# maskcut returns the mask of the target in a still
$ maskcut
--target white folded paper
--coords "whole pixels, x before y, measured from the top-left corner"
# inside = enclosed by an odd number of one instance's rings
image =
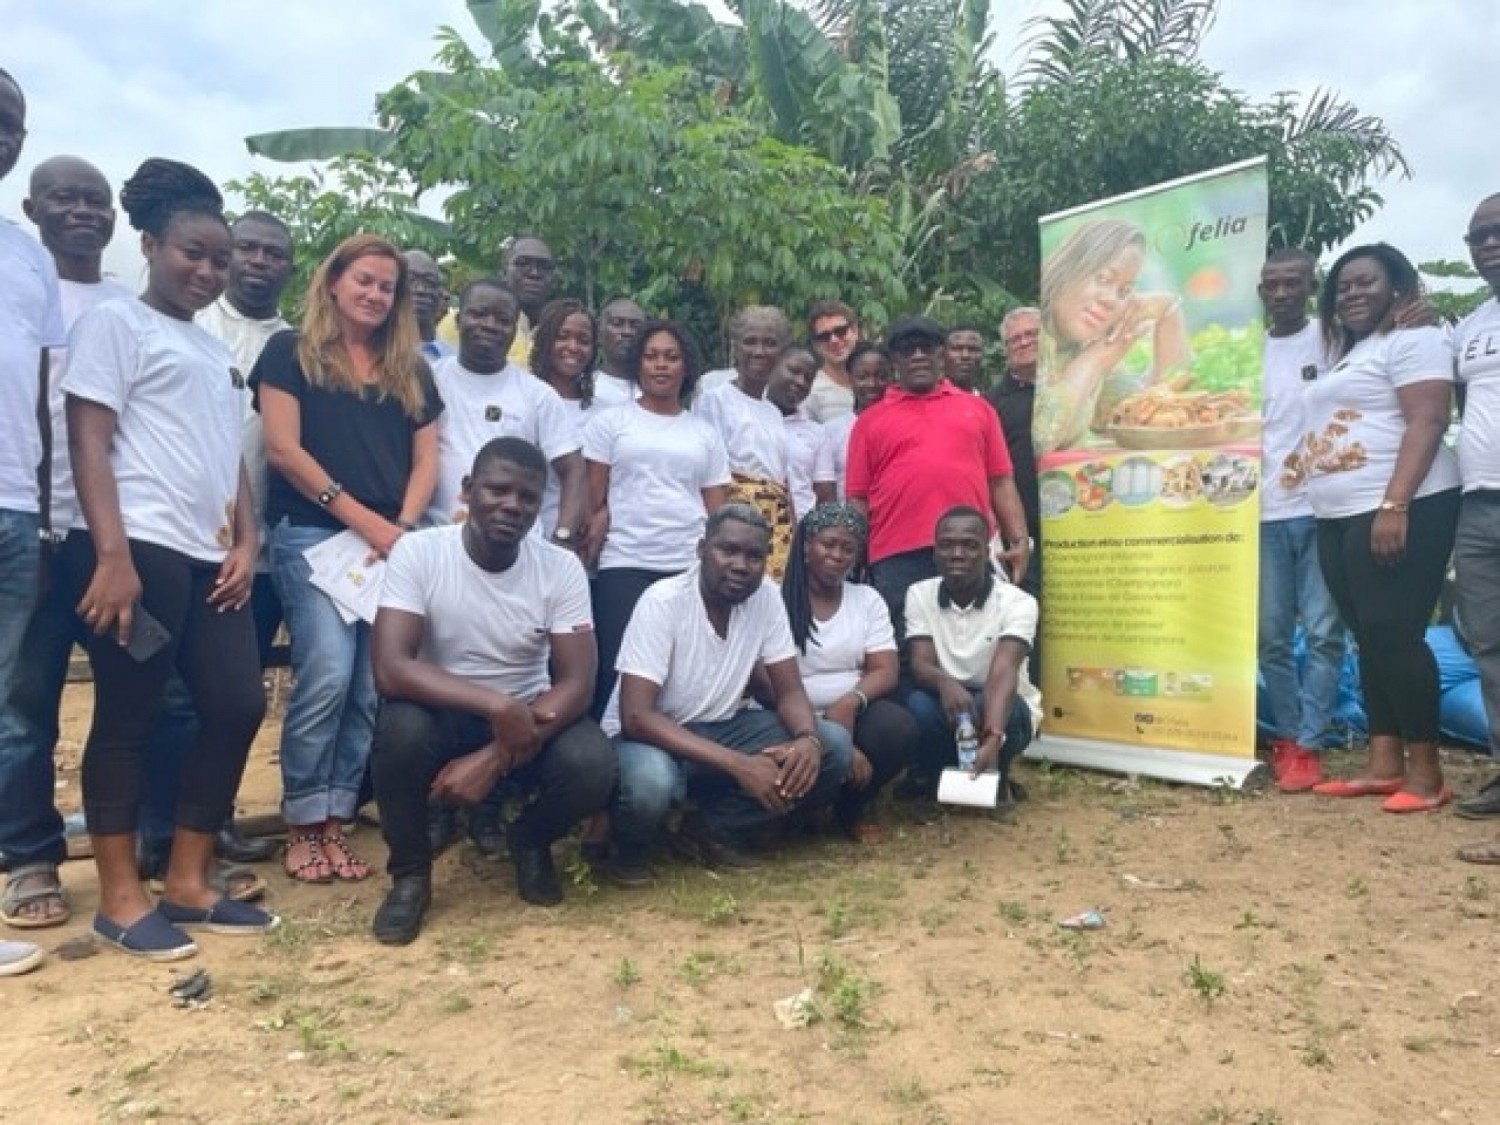
[[[374,623],[386,562],[378,557],[372,562],[366,562],[372,550],[368,543],[352,530],[346,530],[304,551],[304,556],[312,567],[311,584],[324,593],[333,601],[344,622],[350,624],[357,620]]]
[[[949,767],[941,772],[937,797],[941,803],[983,808],[996,808],[1000,775],[998,771],[986,772],[971,780],[968,771]]]

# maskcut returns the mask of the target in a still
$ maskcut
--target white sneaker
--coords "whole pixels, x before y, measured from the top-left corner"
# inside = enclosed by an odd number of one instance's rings
[[[45,951],[40,947],[31,943],[0,940],[0,976],[10,976],[24,974],[38,967],[45,958]]]

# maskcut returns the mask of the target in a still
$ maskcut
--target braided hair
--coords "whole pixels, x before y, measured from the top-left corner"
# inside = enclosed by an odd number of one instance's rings
[[[796,646],[805,656],[809,639],[816,643],[816,631],[806,573],[805,548],[809,539],[830,528],[840,528],[853,534],[858,543],[861,556],[867,539],[868,522],[856,507],[845,501],[818,504],[799,521],[791,542],[786,568],[781,585],[781,593]]]
[[[532,373],[546,383],[555,386],[553,381],[554,371],[552,349],[566,321],[570,316],[581,315],[588,321],[591,337],[597,345],[597,325],[594,317],[582,303],[575,299],[565,298],[550,301],[542,311],[532,338],[530,365]],[[589,362],[572,380],[579,394],[582,409],[587,410],[592,404],[595,387],[594,358],[591,354]]]
[[[223,197],[211,179],[191,165],[162,158],[150,158],[144,162],[122,186],[119,201],[133,229],[161,239],[176,216],[182,214],[204,215],[224,222]]]

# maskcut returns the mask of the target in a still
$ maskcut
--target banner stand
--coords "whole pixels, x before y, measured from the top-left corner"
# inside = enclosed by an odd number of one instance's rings
[[[1257,759],[1205,754],[1146,745],[1121,743],[1092,738],[1077,738],[1043,733],[1030,743],[1023,755],[1026,759],[1121,774],[1150,776],[1156,779],[1214,788],[1242,789],[1247,779],[1263,765]]]

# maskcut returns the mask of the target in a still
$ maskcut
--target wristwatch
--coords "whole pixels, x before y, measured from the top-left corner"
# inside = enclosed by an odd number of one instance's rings
[[[575,535],[572,529],[565,527],[559,527],[554,530],[552,537],[553,542],[561,546],[571,548],[575,540]]]
[[[331,481],[317,494],[317,501],[323,508],[328,508],[343,491],[342,483]]]
[[[1404,513],[1408,511],[1410,506],[1410,502],[1397,501],[1386,499],[1381,502],[1378,506],[1378,511],[1388,511],[1398,513]]]

